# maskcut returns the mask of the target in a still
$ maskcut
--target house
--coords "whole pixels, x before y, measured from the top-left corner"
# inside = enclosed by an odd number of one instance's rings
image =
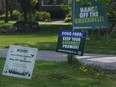
[[[65,6],[68,6],[69,3],[71,3],[71,0],[40,0],[40,10],[50,12],[53,19],[54,18],[64,18],[65,16],[69,11],[70,10],[64,10],[62,7],[62,3],[64,7]]]

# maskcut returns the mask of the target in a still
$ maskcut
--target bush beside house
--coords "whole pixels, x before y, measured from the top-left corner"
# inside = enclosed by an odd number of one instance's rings
[[[48,12],[44,11],[38,12],[40,11],[36,11],[35,16],[35,20],[38,21],[45,21],[46,22],[50,20],[51,14]]]
[[[64,21],[67,22],[71,22],[72,21],[72,17],[71,13],[68,13],[65,18]]]

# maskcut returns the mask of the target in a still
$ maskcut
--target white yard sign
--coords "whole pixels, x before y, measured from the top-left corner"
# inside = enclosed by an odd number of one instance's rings
[[[22,78],[31,79],[34,66],[38,50],[37,48],[33,48],[20,46],[10,46],[7,57],[3,71],[2,75],[3,73],[3,75],[17,77]]]

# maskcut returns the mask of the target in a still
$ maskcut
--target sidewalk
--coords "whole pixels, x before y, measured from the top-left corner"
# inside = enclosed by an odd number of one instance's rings
[[[68,22],[70,23],[66,23],[62,20],[57,20],[59,21],[54,21],[46,22],[42,22],[38,21],[39,24],[41,25],[46,24],[48,24],[57,25],[55,24],[60,25],[72,25],[72,23]],[[11,23],[15,23],[17,21],[8,21]]]
[[[85,53],[84,56],[76,56],[76,58],[78,58],[82,63],[89,64],[93,64],[99,66],[104,69],[115,70],[116,70],[116,55],[112,55],[98,54],[91,54]],[[56,51],[42,51],[40,50],[38,51],[37,60],[48,61],[54,61],[58,62],[63,61],[67,61],[67,54],[55,52]],[[0,57],[5,57],[6,58],[8,50],[9,49],[0,49]]]
[[[100,54],[84,54],[84,56],[80,56],[76,57],[83,63],[88,64],[93,64],[99,66],[104,69],[112,70],[116,70],[116,55]]]
[[[60,25],[72,25],[72,23],[66,23],[62,20],[58,20],[60,21],[56,21],[46,22],[37,22],[42,25],[43,24],[48,24],[57,25],[55,24]]]

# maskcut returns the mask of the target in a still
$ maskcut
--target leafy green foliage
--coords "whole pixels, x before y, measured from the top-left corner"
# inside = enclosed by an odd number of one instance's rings
[[[4,20],[6,16],[6,14],[4,12],[0,17],[0,19]],[[9,12],[8,15],[9,16],[10,16]]]
[[[35,11],[34,6],[38,1],[39,0],[18,0],[19,4],[20,3],[22,10],[24,13],[24,20],[27,21],[28,20],[27,18],[29,15],[29,20],[32,20],[32,15]]]
[[[49,21],[51,16],[49,12],[43,11],[40,12],[36,11],[35,16],[35,20],[40,21],[47,21],[45,22]]]
[[[12,16],[12,20],[18,20],[21,13],[20,11],[16,10],[14,10]]]
[[[64,21],[67,22],[71,22],[72,21],[72,17],[71,13],[68,13],[65,18]]]

